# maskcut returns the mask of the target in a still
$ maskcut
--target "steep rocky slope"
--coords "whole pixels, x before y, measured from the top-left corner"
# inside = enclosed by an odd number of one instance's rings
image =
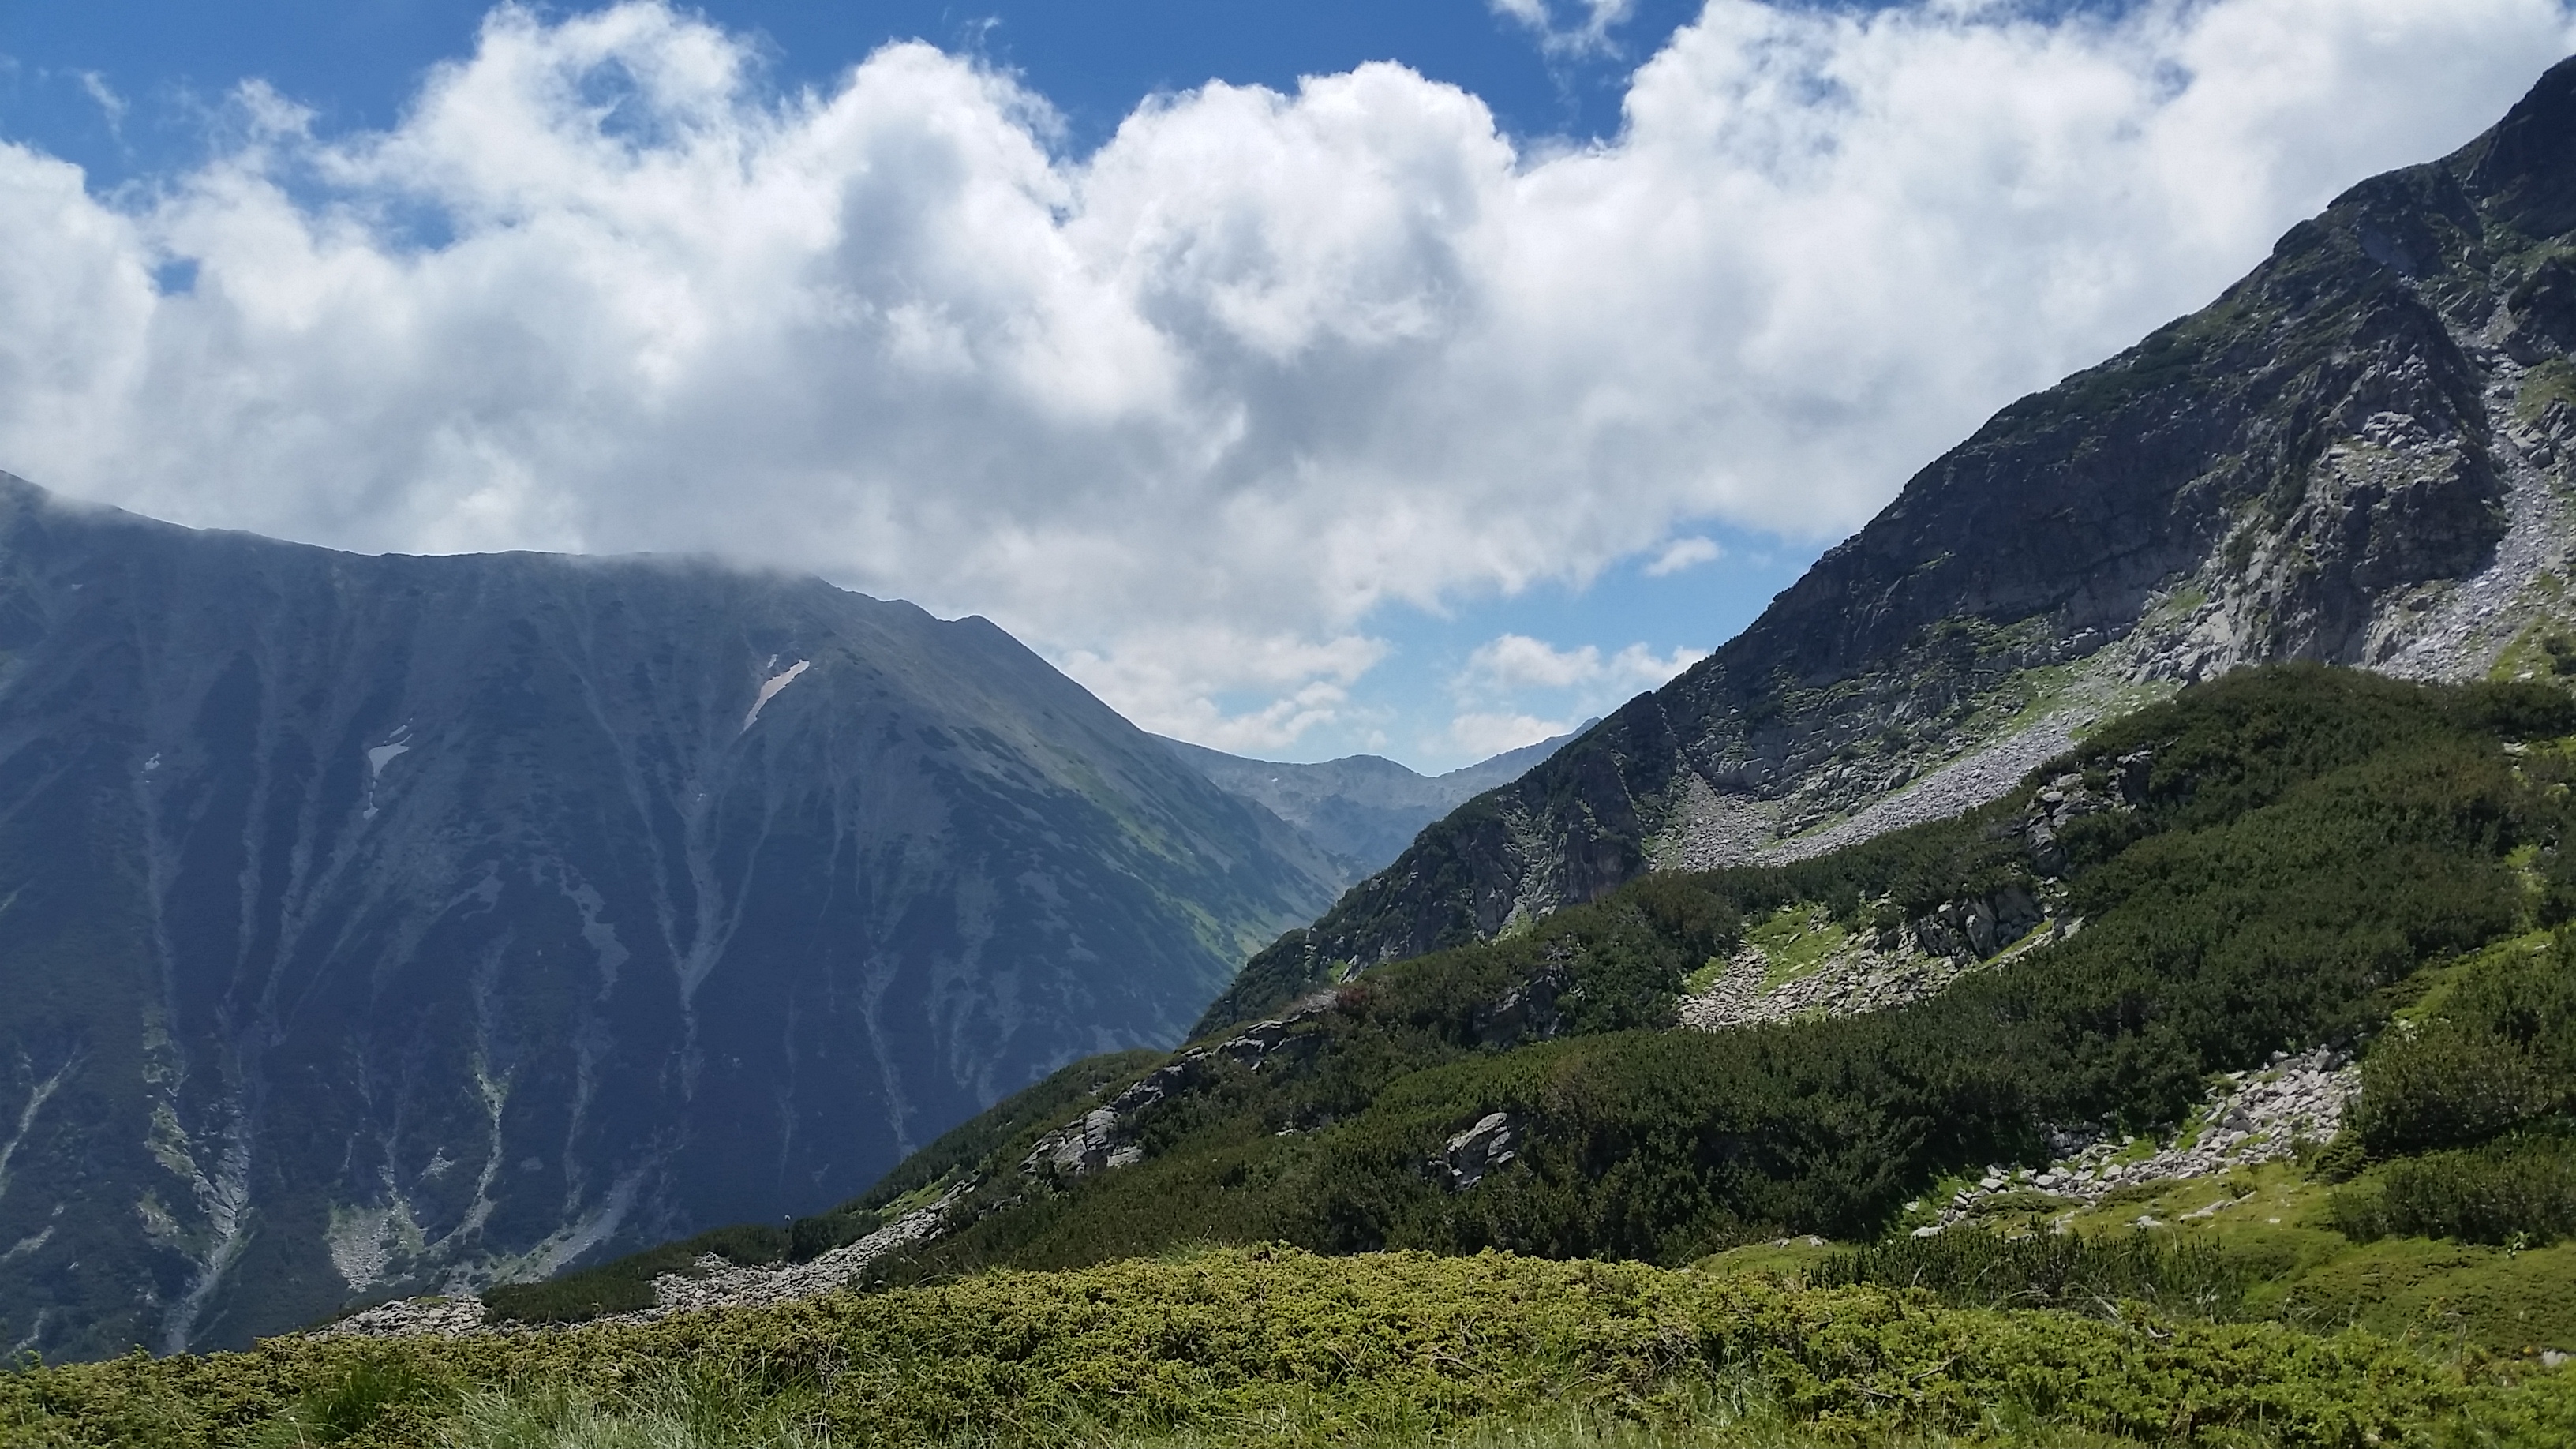
[[[2266,262],[2205,309],[2167,325],[2116,358],[2012,405],[1913,478],[1885,511],[1824,557],[1745,632],[1660,690],[1639,697],[1515,783],[1462,806],[1315,924],[1274,943],[1200,1023],[1203,1030],[1259,1014],[1358,966],[1472,941],[1660,867],[1799,857],[1993,797],[2103,714],[2245,662],[2296,658],[2358,664],[2425,679],[2564,670],[2576,647],[2561,631],[2576,511],[2576,60],[2555,66],[2497,127],[2447,158],[2366,181],[2284,236]]]
[[[531,556],[359,557],[72,507],[0,474],[0,1313],[8,1342],[56,1356],[233,1343],[310,1320],[369,1290],[543,1272],[597,1246],[815,1209],[857,1193],[916,1145],[1078,1055],[1174,1040],[1250,948],[1326,903],[1334,869],[1279,820],[1219,790],[997,629],[794,579],[676,563]]]
[[[1367,754],[1314,763],[1273,762],[1236,756],[1176,740],[1165,741],[1181,759],[1223,789],[1259,804],[1298,828],[1313,844],[1345,865],[1343,886],[1376,872],[1397,858],[1423,828],[1479,793],[1512,782],[1575,737],[1580,729],[1435,776],[1424,776],[1395,761]]]

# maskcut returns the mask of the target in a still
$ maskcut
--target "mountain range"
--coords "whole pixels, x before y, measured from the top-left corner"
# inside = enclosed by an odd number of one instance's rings
[[[250,1354],[32,1367],[0,1376],[0,1427],[45,1443],[834,1442],[2560,1444],[2576,1441],[2576,416],[2576,59],[2464,150],[2354,187],[2209,307],[1993,418],[1705,662],[1433,823],[1388,866],[1253,958],[1180,1048],[1080,1058],[952,1128],[828,1213],[738,1223],[535,1282],[576,1245],[560,1236],[486,1292],[378,1303]],[[243,1315],[244,1263],[304,1273],[395,1202],[452,1238],[501,1238],[507,1171],[562,1190],[507,1127],[680,1122],[678,1135],[582,1158],[581,1184],[635,1161],[660,1202],[815,1153],[780,1127],[846,1032],[915,1031],[910,1058],[864,1035],[884,1083],[957,1080],[967,1018],[1028,1060],[1161,1032],[1223,941],[1133,976],[1087,969],[1109,936],[1084,891],[1128,901],[1137,952],[1201,890],[1230,905],[1198,928],[1237,943],[1344,866],[1219,778],[1319,820],[1394,767],[1227,761],[1134,733],[982,632],[812,586],[552,560],[360,560],[65,511],[21,490],[0,522],[0,950],[20,1107],[0,1164],[1,1276],[11,1293],[82,1282],[128,1201],[215,1314]],[[810,774],[865,763],[946,803],[936,856],[990,863],[917,915],[822,917],[797,949],[698,950],[708,918],[794,933],[824,838],[866,855],[925,835],[847,829]],[[924,944],[929,989],[802,1031],[857,985],[827,929]],[[1051,904],[1004,991],[959,966],[959,928],[1006,889]],[[387,1191],[312,1223],[258,1174],[391,1164]],[[568,1062],[603,1084],[521,1117],[520,1095]],[[721,1060],[727,1026],[766,1018],[776,1064]],[[1066,1021],[958,1011],[1043,990]],[[368,875],[379,830],[407,870]]]
[[[539,1275],[590,1252],[843,1201],[944,1129],[1079,1056],[1175,1041],[1253,948],[1323,907],[1347,870],[1270,813],[1224,791],[983,619],[945,620],[806,580],[683,561],[539,556],[371,557],[155,523],[0,478],[0,1309],[8,1340],[52,1357],[246,1343],[375,1293]]]
[[[1573,730],[1440,775],[1426,777],[1392,760],[1370,754],[1314,763],[1287,763],[1244,758],[1176,740],[1164,741],[1181,759],[1227,791],[1256,802],[1299,829],[1312,843],[1345,866],[1345,886],[1374,873],[1396,859],[1424,828],[1473,797],[1514,780],[1597,722],[1591,719]]]

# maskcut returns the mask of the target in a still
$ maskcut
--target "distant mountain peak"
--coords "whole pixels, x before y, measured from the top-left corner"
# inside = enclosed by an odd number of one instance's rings
[[[1282,818],[1343,867],[1342,885],[1361,878],[1394,860],[1422,828],[1481,792],[1510,782],[1597,722],[1589,720],[1571,732],[1429,778],[1396,761],[1364,753],[1317,763],[1276,762],[1241,757],[1160,736],[1182,761],[1218,785]]]

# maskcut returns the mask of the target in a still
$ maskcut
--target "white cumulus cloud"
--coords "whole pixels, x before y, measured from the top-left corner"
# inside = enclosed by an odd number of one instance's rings
[[[1561,650],[1543,641],[1521,634],[1505,633],[1474,649],[1455,684],[1464,693],[1507,692],[1532,689],[1562,690],[1584,685],[1636,691],[1656,687],[1707,655],[1705,651],[1679,647],[1660,657],[1643,644],[1632,644],[1606,657],[1599,647],[1589,644]]]
[[[1723,557],[1725,551],[1713,541],[1701,536],[1690,536],[1672,542],[1655,555],[1642,569],[1650,577],[1668,576]]]
[[[1470,760],[1483,759],[1570,732],[1580,721],[1569,718],[1545,718],[1524,713],[1472,711],[1459,714],[1451,721],[1447,734],[1448,742]]]
[[[1451,745],[1472,755],[1493,753],[1568,732],[1584,718],[1598,716],[1635,695],[1661,685],[1706,656],[1706,651],[1680,647],[1660,656],[1644,644],[1631,644],[1610,654],[1591,644],[1563,650],[1531,636],[1505,633],[1476,648],[1451,684],[1452,694],[1465,705],[1452,719],[1447,734]],[[1548,697],[1535,707],[1531,695]],[[1549,709],[1546,715],[1531,712],[1533,707]]]
[[[1611,47],[1610,32],[1633,13],[1633,0],[1489,0],[1490,10],[1531,30],[1547,53],[1560,56],[1608,52]]]
[[[1562,689],[1598,678],[1603,667],[1598,647],[1588,645],[1572,650],[1561,650],[1529,636],[1507,633],[1479,647],[1471,655],[1460,682],[1463,687],[1478,690],[1507,691],[1532,688]]]
[[[1384,658],[1384,613],[1588,580],[1626,558],[1685,567],[1695,520],[1821,541],[1853,527],[1987,412],[2204,301],[2343,185],[2467,140],[2576,40],[2560,0],[2163,0],[2056,22],[1969,0],[1860,12],[1717,0],[1634,75],[1620,136],[1588,147],[1516,145],[1475,97],[1390,63],[1305,80],[1293,94],[1215,84],[1146,102],[1094,154],[1068,155],[1050,107],[1006,75],[917,43],[885,47],[824,89],[778,92],[748,41],[656,2],[561,17],[504,7],[385,132],[323,135],[291,98],[247,86],[202,167],[103,197],[62,161],[0,143],[0,469],[159,515],[364,549],[711,549],[1002,622],[1153,729],[1273,750],[1349,722],[1352,685]],[[1539,10],[1557,28],[1615,24],[1620,4]]]

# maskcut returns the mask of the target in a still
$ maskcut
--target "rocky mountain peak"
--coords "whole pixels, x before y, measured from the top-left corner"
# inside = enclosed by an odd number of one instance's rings
[[[1256,1011],[1365,964],[1479,939],[1657,868],[1800,857],[1993,797],[2099,717],[2239,664],[2292,658],[2355,664],[2425,679],[2533,672],[2576,653],[2563,628],[2576,516],[2567,499],[2576,413],[2576,60],[2555,66],[2497,127],[2447,158],[2367,180],[2283,236],[2268,259],[2205,308],[2162,327],[2116,357],[2012,404],[1913,477],[1884,511],[1824,556],[1745,631],[1660,690],[1638,697],[1518,782],[1466,804],[1318,921],[1263,953],[1201,1025]]]
[[[2568,142],[2576,133],[2576,56],[2554,65],[2487,135],[2474,142],[2454,159],[2470,190],[2488,200],[2495,213],[2529,237],[2555,236],[2576,229],[2576,150]]]

